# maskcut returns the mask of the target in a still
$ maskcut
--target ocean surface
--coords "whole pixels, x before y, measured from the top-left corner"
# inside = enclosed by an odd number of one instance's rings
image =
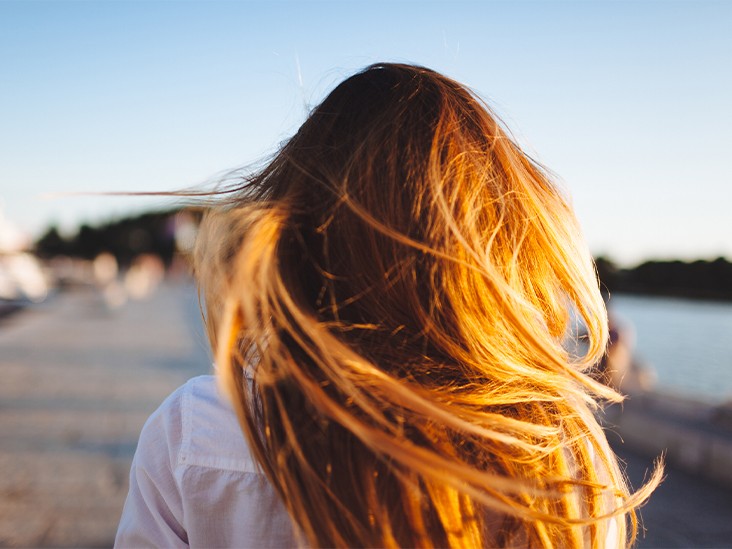
[[[635,340],[635,356],[641,364],[652,367],[657,375],[656,388],[663,391],[692,397],[711,403],[732,402],[732,303],[696,301],[675,298],[620,295],[612,296],[609,306],[609,310],[621,327],[627,330]]]

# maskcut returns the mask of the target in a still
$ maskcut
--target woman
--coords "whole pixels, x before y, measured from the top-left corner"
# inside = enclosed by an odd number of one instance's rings
[[[619,395],[585,375],[606,349],[607,320],[593,265],[568,202],[542,170],[518,148],[483,103],[461,84],[423,67],[378,63],[345,80],[312,113],[297,133],[263,170],[223,193],[202,224],[195,261],[221,386],[233,405],[247,443],[235,452],[250,453],[257,465],[238,472],[258,476],[256,487],[231,484],[240,480],[202,477],[186,487],[180,446],[199,446],[201,464],[230,436],[207,438],[193,428],[176,439],[183,413],[194,416],[216,397],[198,386],[163,407],[144,429],[117,544],[156,540],[132,535],[147,521],[172,530],[181,544],[275,545],[292,543],[289,519],[299,543],[320,546],[428,547],[465,546],[597,547],[624,546],[635,538],[635,510],[658,484],[660,469],[645,487],[631,495],[593,412],[596,398],[618,401]],[[589,348],[586,357],[571,357],[563,346],[572,310],[578,313],[588,328]],[[155,466],[145,465],[149,453],[178,456]],[[230,533],[242,520],[251,523],[249,532]],[[205,501],[195,509],[189,502],[203,492]],[[218,519],[215,529],[198,525]]]

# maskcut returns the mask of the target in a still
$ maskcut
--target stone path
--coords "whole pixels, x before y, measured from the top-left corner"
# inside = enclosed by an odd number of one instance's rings
[[[23,547],[110,547],[126,494],[129,466],[143,422],[168,394],[187,379],[210,370],[210,361],[197,310],[197,300],[190,284],[163,286],[150,301],[134,302],[110,312],[93,289],[58,296],[42,306],[12,314],[0,327],[0,546]]]
[[[667,466],[665,480],[652,496],[649,503],[641,509],[640,514],[645,532],[640,534],[636,549],[727,549],[732,548],[732,490],[677,469]],[[652,465],[652,458],[634,453],[619,447],[617,452],[623,461],[627,462],[627,473],[633,486],[639,487],[642,483]]]

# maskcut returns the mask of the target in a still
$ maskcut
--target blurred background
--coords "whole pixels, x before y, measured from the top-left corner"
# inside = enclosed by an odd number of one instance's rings
[[[572,198],[609,300],[613,342],[600,375],[630,396],[622,409],[607,408],[603,416],[612,442],[627,464],[631,482],[639,486],[654,457],[666,452],[669,477],[643,512],[646,534],[639,547],[732,547],[732,278],[732,162],[732,2],[671,2],[476,2],[20,1],[4,0],[0,7],[0,373],[0,546],[110,547],[126,492],[129,465],[143,421],[171,391],[191,376],[211,372],[211,360],[186,259],[195,239],[200,210],[181,210],[182,202],[159,196],[113,196],[105,193],[141,193],[212,187],[232,170],[260,163],[297,129],[309,111],[336,83],[369,63],[385,60],[423,64],[469,85],[488,102],[525,149],[552,172]]]

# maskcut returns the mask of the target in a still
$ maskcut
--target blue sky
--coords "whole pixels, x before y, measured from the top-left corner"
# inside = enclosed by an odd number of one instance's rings
[[[171,203],[158,198],[67,196],[48,200],[48,193],[171,190],[202,183],[227,169],[252,163],[271,152],[299,126],[310,107],[341,79],[375,60],[395,60],[428,65],[469,85],[487,99],[529,152],[554,172],[571,194],[592,251],[628,264],[644,258],[732,256],[732,2],[413,2],[55,1],[0,1],[0,198],[6,217],[35,235],[53,222],[70,231],[80,222],[94,222]]]

